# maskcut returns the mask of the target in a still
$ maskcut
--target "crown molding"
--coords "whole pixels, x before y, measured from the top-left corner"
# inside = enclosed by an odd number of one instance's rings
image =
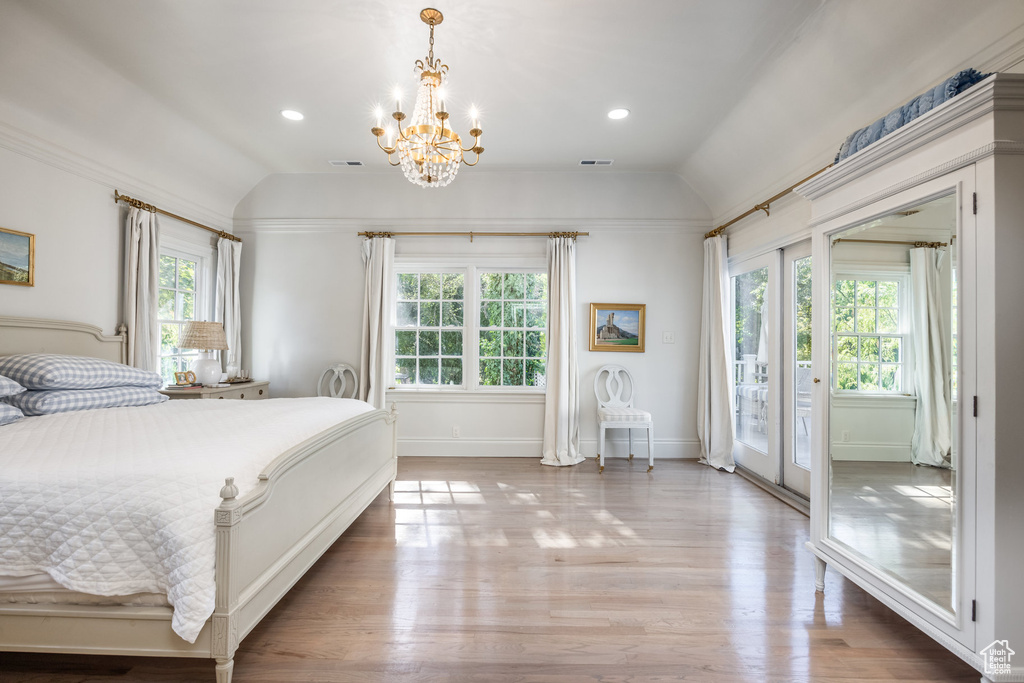
[[[182,215],[224,231],[231,232],[233,228],[231,217],[138,180],[108,166],[4,122],[0,121],[0,147],[60,170],[109,188],[112,202],[114,189],[174,213]]]
[[[975,65],[980,72],[1003,72],[1024,60],[1024,27],[1017,27],[1002,38],[984,47],[964,64]]]
[[[870,205],[908,189],[973,164],[982,159],[997,155],[1024,155],[1024,142],[997,140],[982,146],[939,165],[870,194],[855,201],[812,219],[809,226],[814,227],[828,222],[834,219]]]
[[[234,222],[234,233],[238,235],[264,233],[331,233],[349,230],[354,232],[367,231],[468,231],[481,232],[519,231],[556,232],[588,231],[594,233],[662,234],[668,233],[702,234],[711,228],[711,220],[677,219],[531,219],[487,218],[468,219],[370,218],[341,218],[297,219],[268,218],[264,219],[239,219]]]

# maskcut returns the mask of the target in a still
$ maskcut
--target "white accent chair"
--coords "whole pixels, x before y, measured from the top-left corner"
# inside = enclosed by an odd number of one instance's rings
[[[358,376],[353,366],[343,363],[338,363],[330,366],[321,375],[317,385],[317,396],[325,396],[325,378],[327,379],[326,390],[331,398],[356,398],[358,391]]]
[[[632,433],[633,429],[647,429],[649,465],[647,471],[652,471],[654,466],[653,439],[653,421],[650,413],[633,407],[635,392],[635,383],[629,371],[619,365],[607,365],[600,368],[595,377],[595,392],[598,403],[599,431],[599,445],[597,458],[599,465],[599,472],[603,473],[604,467],[605,439],[605,430],[619,428],[627,430],[629,442],[629,461],[634,458]]]

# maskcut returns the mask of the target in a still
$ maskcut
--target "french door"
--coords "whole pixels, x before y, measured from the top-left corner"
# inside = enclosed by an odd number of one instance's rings
[[[786,488],[804,497],[809,497],[811,408],[809,384],[812,380],[810,360],[811,342],[810,300],[811,296],[810,241],[805,242],[730,264],[733,323],[734,420],[736,435],[734,458],[740,466],[772,483]]]
[[[783,351],[782,366],[785,377],[783,383],[783,414],[782,485],[809,499],[810,483],[812,409],[811,329],[811,244],[809,240],[784,249],[782,261],[783,297]]]
[[[734,319],[733,357],[735,446],[734,457],[737,463],[746,469],[776,484],[780,484],[779,459],[777,381],[778,377],[777,342],[778,325],[771,322],[777,320],[778,294],[779,252],[773,252],[730,265],[732,304]]]

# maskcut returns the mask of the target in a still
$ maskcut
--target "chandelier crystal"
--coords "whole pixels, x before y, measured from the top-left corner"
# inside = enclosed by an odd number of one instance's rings
[[[401,100],[396,97],[395,111],[392,115],[398,125],[398,136],[392,145],[393,134],[382,127],[382,114],[378,109],[376,126],[370,129],[392,166],[401,166],[406,177],[410,182],[425,187],[444,187],[454,179],[461,165],[475,166],[484,150],[479,144],[482,131],[474,113],[470,135],[475,139],[472,146],[464,148],[460,137],[448,125],[449,114],[446,110],[443,93],[449,67],[433,57],[434,27],[443,21],[442,12],[432,8],[425,8],[420,14],[420,19],[430,27],[429,52],[425,60],[416,60],[415,67],[419,80],[412,117],[407,125],[402,123],[408,117],[401,110]],[[475,156],[471,164],[463,155],[471,151]],[[387,145],[380,141],[387,134]],[[397,154],[397,162],[391,158]]]

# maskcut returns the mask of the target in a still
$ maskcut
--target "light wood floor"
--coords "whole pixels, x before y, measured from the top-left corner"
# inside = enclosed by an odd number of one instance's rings
[[[242,644],[236,658],[235,679],[240,683],[272,681],[550,683],[669,681],[978,681],[978,674],[851,583],[828,571],[825,596],[813,592],[813,560],[803,546],[808,530],[808,519],[738,476],[713,471],[690,461],[659,461],[652,476],[640,461],[609,460],[603,477],[591,460],[574,468],[546,468],[532,460],[407,458],[399,464],[399,492],[394,506],[379,498]],[[213,663],[208,661],[0,653],[0,681],[94,682],[101,681],[213,681]]]
[[[894,576],[947,610],[952,610],[953,564],[952,540],[955,519],[954,492],[956,488],[955,471],[916,465],[909,462],[870,462],[836,461],[832,465],[832,504],[831,535],[857,551]]]

